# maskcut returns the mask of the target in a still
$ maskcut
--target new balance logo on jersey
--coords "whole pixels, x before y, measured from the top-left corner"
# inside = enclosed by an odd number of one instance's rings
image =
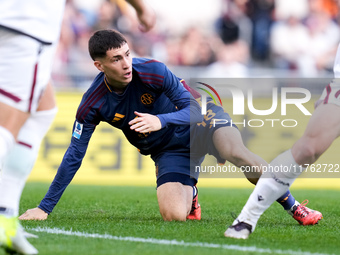
[[[125,115],[117,113],[116,113],[114,118],[113,118],[112,122],[116,122],[124,118],[125,116]]]

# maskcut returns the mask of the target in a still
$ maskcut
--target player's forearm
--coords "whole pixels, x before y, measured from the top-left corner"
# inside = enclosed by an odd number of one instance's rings
[[[38,207],[44,211],[49,214],[51,213],[56,205],[59,201],[68,184],[63,186],[59,186],[59,184],[54,180],[51,185],[43,200],[40,203]]]
[[[186,125],[195,124],[203,121],[203,116],[201,115],[200,108],[194,106],[190,103],[188,106],[178,111],[164,114],[161,114],[157,115],[161,122],[163,128],[169,124],[180,125]]]
[[[75,169],[71,169],[67,167],[63,167],[63,163],[59,168],[57,173],[52,183],[51,184],[49,189],[44,198],[40,203],[38,207],[47,213],[50,214],[60,199],[65,190],[72,180],[79,167]]]
[[[69,183],[65,185],[62,185],[55,180],[54,180],[51,185],[43,200],[40,203],[38,207],[47,213],[50,214],[53,210],[56,205],[59,201],[62,195]]]
[[[80,148],[72,142],[66,153],[54,179],[49,188],[49,189],[44,198],[41,202],[38,207],[47,213],[50,214],[60,199],[67,186],[68,186],[81,165],[82,159],[84,158],[86,150],[86,145]]]
[[[162,128],[169,124],[180,125],[187,125],[199,123],[203,121],[203,117],[201,113],[201,108],[197,101],[192,96],[189,91],[180,89],[180,91],[176,90],[172,93],[168,93],[167,97],[168,96],[172,102],[180,110],[174,112],[156,115],[161,120]]]

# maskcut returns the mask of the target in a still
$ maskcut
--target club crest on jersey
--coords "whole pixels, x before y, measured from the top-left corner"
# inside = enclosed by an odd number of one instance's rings
[[[73,138],[74,136],[75,138],[80,139],[83,129],[83,124],[79,123],[76,121],[74,130],[73,134]]]
[[[154,102],[154,98],[151,94],[147,93],[144,93],[141,97],[141,102],[145,105],[150,105]]]

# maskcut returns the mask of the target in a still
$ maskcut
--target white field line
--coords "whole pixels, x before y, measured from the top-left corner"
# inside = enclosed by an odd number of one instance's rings
[[[76,231],[60,229],[56,228],[36,227],[38,228],[25,228],[29,231],[42,232],[50,234],[73,236],[89,238],[102,239],[131,242],[144,243],[154,244],[161,245],[170,245],[179,246],[194,247],[213,248],[229,250],[235,251],[252,252],[272,254],[280,254],[303,255],[330,255],[332,254],[316,253],[306,252],[290,250],[284,250],[263,248],[259,248],[255,246],[244,246],[236,245],[220,244],[197,242],[186,242],[182,241],[161,239],[149,238],[129,237],[115,236],[107,234],[88,233]]]

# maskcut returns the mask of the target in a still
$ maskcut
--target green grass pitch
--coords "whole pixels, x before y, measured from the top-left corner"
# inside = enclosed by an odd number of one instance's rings
[[[300,254],[304,255],[321,254],[340,254],[340,217],[339,206],[337,202],[340,196],[340,191],[334,190],[292,190],[293,195],[301,202],[305,199],[309,199],[308,207],[320,210],[325,218],[316,226],[301,226],[284,211],[280,205],[275,204],[267,210],[260,220],[255,231],[248,240],[237,240],[224,238],[223,234],[227,226],[233,222],[232,213],[238,214],[245,203],[252,190],[246,189],[199,188],[199,201],[202,207],[202,221],[172,222],[163,222],[159,213],[155,187],[123,187],[70,185],[53,212],[46,221],[21,222],[23,226],[30,232],[38,235],[39,239],[30,239],[31,243],[39,250],[39,254],[73,254],[178,254],[236,254]],[[37,205],[46,193],[49,185],[40,183],[28,183],[21,198],[20,213]],[[0,249],[0,255],[5,253]]]

